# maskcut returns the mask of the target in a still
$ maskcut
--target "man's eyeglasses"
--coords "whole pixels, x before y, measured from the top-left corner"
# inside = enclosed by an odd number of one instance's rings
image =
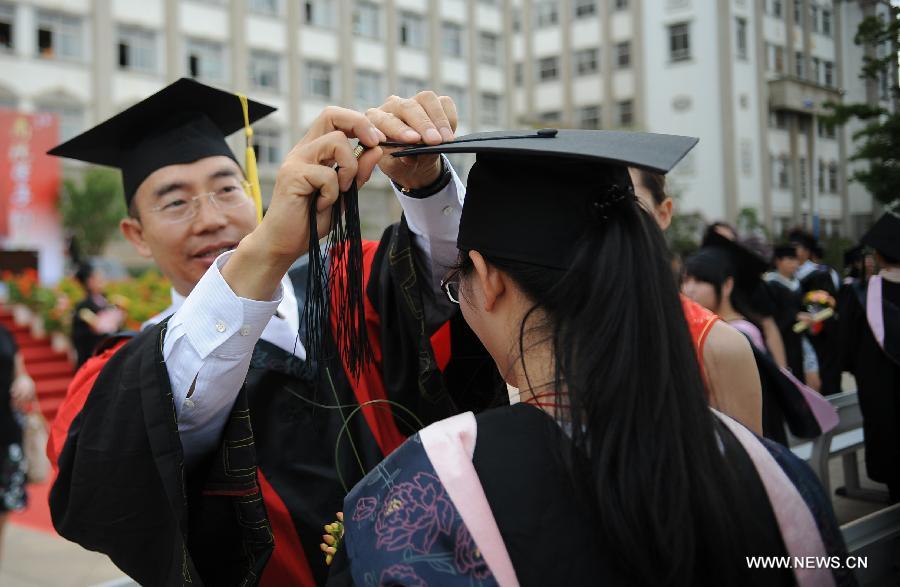
[[[179,190],[166,195],[161,198],[160,204],[149,210],[155,214],[164,222],[172,224],[178,224],[193,220],[196,216],[201,205],[201,200],[206,199],[216,208],[222,210],[235,208],[250,204],[252,199],[248,196],[249,186],[248,182],[235,180],[211,192],[190,196]]]
[[[447,274],[441,282],[440,285],[450,301],[455,304],[459,304],[460,282],[460,269],[453,269]]]

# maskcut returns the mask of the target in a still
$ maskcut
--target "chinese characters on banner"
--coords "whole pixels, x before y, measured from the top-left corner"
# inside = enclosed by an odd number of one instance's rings
[[[58,121],[54,115],[44,113],[28,114],[0,109],[0,243],[4,250],[38,250],[38,265],[39,277],[43,283],[53,283],[62,277],[64,266],[64,242],[57,204],[61,176],[59,159],[45,155],[58,141]]]

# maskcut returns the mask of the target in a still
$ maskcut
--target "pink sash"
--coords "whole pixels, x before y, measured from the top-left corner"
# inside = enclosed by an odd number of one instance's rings
[[[884,326],[882,302],[882,277],[878,275],[870,277],[867,287],[866,312],[867,319],[875,339],[879,346],[884,350],[885,330]]]
[[[793,484],[763,444],[747,429],[729,417],[717,411],[713,411],[735,436],[741,444],[754,464],[767,493],[789,556],[794,557],[824,557],[828,556],[816,523],[809,508]],[[828,568],[794,568],[793,572],[799,587],[826,586],[835,586],[834,577]]]
[[[518,581],[510,558],[472,461],[477,435],[477,424],[473,413],[467,412],[430,425],[419,432],[422,445],[438,476],[500,587],[518,587]]]

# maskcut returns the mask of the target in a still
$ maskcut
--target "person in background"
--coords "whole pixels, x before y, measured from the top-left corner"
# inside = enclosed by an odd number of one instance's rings
[[[873,249],[878,272],[867,281],[859,280],[843,290],[839,307],[841,315],[840,326],[841,366],[855,376],[863,422],[867,474],[871,479],[887,484],[891,502],[900,502],[900,211],[895,206],[884,213],[863,238],[862,242]]]
[[[24,457],[21,413],[31,408],[35,397],[35,386],[25,369],[24,361],[11,332],[0,324],[0,551],[2,551],[2,536],[9,512],[22,509],[27,506],[26,481],[26,464]]]
[[[682,295],[682,307],[693,339],[711,404],[742,423],[758,434],[762,434],[762,390],[752,350],[746,338],[702,306]],[[638,200],[644,209],[653,216],[658,226],[664,231],[670,226],[673,213],[673,199],[666,193],[665,176],[644,170],[630,168],[629,173]]]
[[[124,321],[124,314],[104,296],[106,281],[103,271],[89,262],[83,262],[76,271],[75,277],[85,290],[85,297],[74,307],[71,336],[77,359],[76,363],[78,368],[91,357],[97,345],[107,337],[119,330]]]
[[[784,343],[787,362],[787,367],[797,379],[818,391],[821,386],[817,356],[806,334],[795,332],[793,327],[799,322],[812,323],[812,318],[808,313],[803,311],[801,286],[795,275],[799,264],[795,245],[788,243],[774,246],[773,257],[774,271],[767,273],[764,278],[775,306],[775,319],[780,330]]]
[[[796,247],[799,266],[796,273],[796,277],[800,283],[804,306],[810,314],[826,306],[835,307],[840,282],[840,278],[835,270],[827,266],[816,263],[813,258],[816,251],[821,252],[820,246],[816,238],[803,228],[793,228],[787,236]],[[833,317],[809,326],[810,341],[816,353],[821,383],[820,391],[824,395],[830,395],[840,392],[841,374],[838,353],[838,317]],[[822,305],[810,299],[811,295],[820,297],[826,302]]]
[[[767,347],[773,359],[779,367],[787,367],[787,359],[780,329],[774,317],[775,305],[768,289],[761,278],[767,264],[768,250],[764,254],[750,245],[759,245],[752,236],[741,240],[737,231],[731,224],[719,221],[709,225],[702,240],[702,247],[719,245],[731,253],[740,275],[739,280],[746,283],[739,284],[745,289],[750,282],[754,288],[748,293],[747,300],[748,308],[756,317]],[[750,267],[759,267],[759,274],[754,270]],[[740,247],[732,246],[736,242]]]
[[[875,272],[874,258],[871,253],[867,251],[865,245],[859,244],[844,251],[843,257],[844,267],[844,278],[841,287],[843,288],[858,281],[866,282]]]

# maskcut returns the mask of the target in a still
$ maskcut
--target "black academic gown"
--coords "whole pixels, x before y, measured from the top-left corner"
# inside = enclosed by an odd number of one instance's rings
[[[766,282],[774,308],[773,316],[780,331],[785,349],[787,364],[793,375],[805,383],[805,375],[803,365],[802,335],[794,332],[793,327],[796,322],[796,316],[801,310],[801,293],[791,290],[778,281],[773,280]]]
[[[866,284],[859,282],[843,290],[840,305],[841,315],[840,331],[842,367],[855,376],[863,422],[867,473],[871,479],[888,484],[892,502],[900,501],[900,284],[882,280],[882,299],[885,340],[884,349],[877,343],[866,316]]]
[[[822,384],[821,393],[826,396],[841,392],[841,373],[839,349],[838,317],[825,320],[821,330],[818,334],[810,336],[810,340],[816,352],[819,364],[819,371]],[[828,293],[837,301],[838,294],[830,270],[827,266],[819,266],[819,268],[813,271],[800,280],[803,294],[816,290],[822,290]]]
[[[466,395],[469,389],[497,389],[493,363],[458,315],[437,326],[428,323],[427,296],[431,294],[430,277],[411,245],[406,223],[388,228],[380,243],[364,244],[367,327],[377,360],[354,379],[344,369],[311,365],[262,340],[255,348],[246,380],[225,428],[220,448],[197,467],[185,469],[168,376],[161,353],[166,322],[143,331],[109,358],[86,395],[84,406],[67,429],[58,459],[59,475],[49,498],[56,531],[89,549],[104,552],[124,571],[144,585],[245,585],[321,584],[328,573],[319,546],[323,525],[333,520],[346,491],[418,426],[405,411],[369,407],[352,416],[356,405],[372,399],[389,399],[405,406],[424,424],[455,414],[461,409],[481,409],[491,402],[492,397]],[[290,272],[301,307],[305,288],[305,268]]]

